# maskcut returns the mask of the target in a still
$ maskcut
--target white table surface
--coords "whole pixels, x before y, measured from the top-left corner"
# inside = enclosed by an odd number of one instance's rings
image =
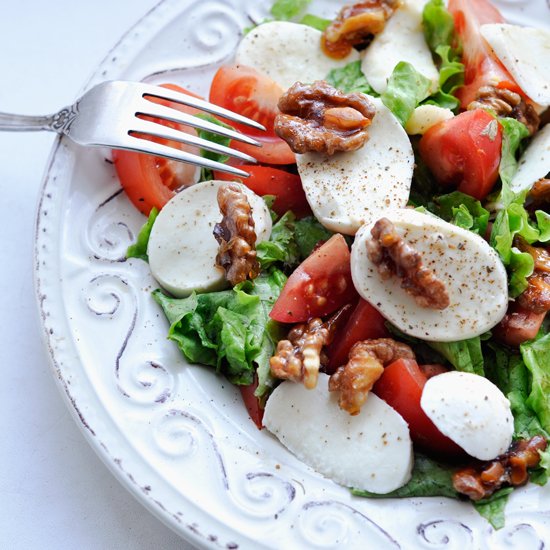
[[[154,548],[191,550],[191,546],[156,519],[118,483],[85,440],[62,399],[50,370],[49,359],[42,344],[33,284],[33,236],[37,201],[44,169],[55,135],[47,133],[0,133],[0,185],[2,200],[0,247],[3,267],[0,271],[0,312],[2,319],[0,334],[0,367],[2,375],[0,386],[0,549],[145,549]],[[157,0],[5,0],[1,2],[0,63],[0,111],[45,115],[72,102],[95,68],[124,31],[152,7]]]

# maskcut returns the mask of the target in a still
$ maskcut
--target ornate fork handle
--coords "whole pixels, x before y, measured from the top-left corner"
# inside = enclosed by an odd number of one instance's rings
[[[54,131],[58,133],[67,133],[74,119],[78,113],[76,105],[72,105],[52,115],[41,116],[19,115],[0,112],[0,131],[36,131],[45,130]]]

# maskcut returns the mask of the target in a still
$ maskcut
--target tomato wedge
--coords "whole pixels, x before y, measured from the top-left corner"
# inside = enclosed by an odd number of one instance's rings
[[[346,304],[356,302],[358,297],[351,278],[350,259],[350,252],[343,235],[335,234],[300,264],[292,274],[285,285],[270,314],[271,319],[285,323],[294,323],[306,321],[313,317],[322,317],[335,311]]]
[[[244,66],[222,66],[214,76],[211,86],[209,99],[213,103],[252,119],[265,126],[266,133],[246,126],[227,122],[243,133],[253,137],[262,144],[260,148],[237,141],[232,141],[230,146],[254,157],[260,162],[271,164],[290,164],[295,163],[295,155],[286,142],[277,136],[274,131],[274,119],[278,112],[278,101],[284,91],[276,82],[252,69]]]
[[[422,158],[440,184],[457,186],[460,191],[481,200],[490,192],[498,177],[501,155],[502,129],[497,120],[482,108],[464,112],[453,118],[434,125],[424,134],[419,145]]]
[[[268,195],[274,195],[276,198],[272,208],[280,217],[290,209],[298,219],[311,214],[311,210],[302,187],[300,176],[280,169],[265,166],[245,165],[233,165],[249,173],[250,177],[240,179],[224,172],[214,171],[214,178],[229,181],[239,181],[245,185],[257,194],[261,196]]]
[[[374,393],[384,400],[402,416],[409,426],[411,438],[415,444],[427,451],[446,456],[461,456],[465,454],[462,448],[440,432],[424,412],[420,405],[422,391],[427,379],[414,359],[399,359],[386,367],[381,377],[376,383],[373,389]]]
[[[148,215],[151,209],[155,207],[160,210],[174,195],[177,188],[195,183],[198,168],[193,165],[150,155],[121,150],[113,150],[112,155],[115,168],[120,182],[130,200],[143,214]],[[187,145],[171,141],[154,138],[156,142],[169,145],[189,152],[198,153],[197,149]],[[165,101],[155,100],[157,102],[174,108],[189,114],[197,114],[198,110],[190,107]],[[190,127],[184,127],[162,120],[162,124],[196,135],[196,131]],[[165,84],[161,86],[196,97],[196,95],[176,85],[170,84]]]
[[[487,0],[449,0],[448,9],[453,15],[455,23],[455,28],[463,48],[462,62],[465,66],[465,83],[457,92],[457,96],[461,101],[462,108],[466,109],[470,102],[476,99],[477,93],[482,86],[491,85],[507,89],[525,95],[509,73],[496,57],[487,43],[480,34],[480,27],[485,24],[492,23],[505,23],[504,19],[498,10]]]
[[[259,430],[263,428],[263,416],[264,410],[260,403],[259,399],[256,397],[254,393],[258,385],[259,384],[256,376],[253,383],[249,385],[238,385],[244,403],[251,420],[255,423]]]
[[[329,362],[327,367],[327,371],[330,375],[340,366],[347,362],[349,351],[356,342],[366,339],[388,337],[389,333],[385,325],[385,319],[379,312],[364,299],[360,298],[352,313],[346,324],[335,333],[333,341],[326,351],[329,358]]]

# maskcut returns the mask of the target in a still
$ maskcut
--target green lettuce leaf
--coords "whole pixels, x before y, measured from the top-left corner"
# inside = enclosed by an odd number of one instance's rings
[[[331,70],[326,77],[327,83],[336,88],[346,93],[357,92],[361,92],[376,97],[379,95],[371,87],[361,69],[361,61],[357,60],[349,63],[342,67]]]
[[[427,43],[431,51],[435,52],[439,46],[452,46],[454,38],[454,19],[451,13],[447,10],[444,0],[431,0],[424,5],[422,20],[424,35]]]
[[[410,63],[404,62],[399,62],[395,67],[388,81],[388,85],[381,97],[382,101],[392,112],[401,123],[404,126],[420,102],[428,97],[431,85],[431,81],[417,71]]]
[[[520,349],[523,360],[531,375],[531,390],[527,399],[526,403],[536,414],[542,426],[546,432],[550,432],[550,333],[546,335],[521,345]]]
[[[456,370],[472,373],[484,376],[484,361],[480,335],[472,338],[460,341],[452,342],[427,342],[431,348],[435,349],[439,353],[453,365]]]
[[[505,509],[508,499],[509,494],[514,490],[513,487],[506,487],[501,489],[500,489],[488,498],[473,502],[475,508],[481,516],[488,520],[491,525],[497,530],[505,526]]]
[[[296,221],[294,224],[294,238],[299,251],[300,257],[303,260],[308,257],[319,242],[329,240],[333,234],[333,233],[320,224],[315,217],[309,216]]]
[[[482,206],[480,202],[469,195],[456,191],[451,193],[435,197],[434,201],[437,205],[439,209],[435,213],[445,220],[483,236],[487,228],[490,213]]]
[[[126,254],[126,258],[138,258],[148,262],[147,249],[151,231],[154,223],[159,213],[158,209],[153,207],[150,212],[148,219],[139,231],[136,242],[128,247]]]
[[[176,343],[188,361],[214,367],[216,371],[223,374],[234,384],[247,385],[252,383],[257,371],[259,383],[257,393],[258,397],[266,394],[273,384],[269,371],[269,361],[274,349],[274,343],[270,336],[269,323],[269,313],[273,305],[286,281],[284,274],[278,270],[274,269],[267,273],[262,274],[253,281],[246,281],[230,290],[193,295],[180,299],[169,297],[159,290],[153,291],[153,297],[162,308],[170,324],[168,337]]]
[[[534,261],[531,255],[526,252],[522,252],[514,246],[514,236],[521,236],[529,243],[536,242],[540,236],[540,231],[531,221],[528,213],[521,204],[514,202],[498,213],[493,225],[490,241],[491,246],[497,251],[503,263],[507,268],[509,275],[509,292],[511,297],[516,297],[527,288],[527,277],[533,273]]]
[[[502,129],[501,161],[499,167],[499,172],[502,183],[501,201],[505,207],[515,201],[523,203],[522,198],[518,201],[516,195],[510,188],[510,184],[517,170],[518,164],[517,157],[517,152],[522,140],[529,136],[529,132],[526,125],[513,118],[504,117],[499,119]]]
[[[444,464],[419,453],[415,453],[414,466],[411,479],[406,485],[394,491],[383,495],[360,490],[356,489],[352,489],[352,493],[357,496],[376,498],[405,497],[428,497],[437,496],[455,498],[459,496],[452,483],[452,478],[455,468],[447,464]]]
[[[269,241],[264,241],[256,245],[257,257],[263,270],[275,264],[280,262],[286,267],[294,267],[299,263],[300,259],[299,250],[295,240],[295,217],[292,212],[288,211],[273,226]]]
[[[269,11],[275,20],[289,21],[297,17],[308,7],[312,0],[276,0]]]
[[[229,146],[231,139],[227,137],[205,130],[198,129],[197,132],[198,137],[219,145]],[[228,162],[229,156],[204,149],[201,148],[199,152],[202,157],[222,163]],[[210,114],[204,113],[195,115],[196,117],[206,121],[228,129],[235,130],[232,126],[226,124]],[[202,168],[200,181],[207,181],[213,179],[213,174],[211,169],[206,168]]]
[[[453,94],[464,82],[464,66],[460,61],[460,52],[453,48],[455,37],[454,18],[447,9],[443,0],[430,0],[425,6],[423,12],[423,28],[426,41],[439,68],[439,90],[423,102],[423,104],[432,104],[453,110],[457,110],[460,104],[458,100]]]
[[[527,401],[531,390],[531,375],[525,364],[521,355],[490,340],[484,350],[485,368],[485,374],[503,393],[509,399],[514,419],[514,438],[529,438],[535,435],[542,435],[549,438],[549,435],[543,427],[534,411]]]
[[[544,243],[550,241],[550,214],[541,210],[537,210],[535,213],[537,225],[539,230],[539,234],[538,241]]]
[[[312,14],[305,14],[300,21],[300,23],[309,26],[318,30],[323,31],[330,25],[332,21]]]

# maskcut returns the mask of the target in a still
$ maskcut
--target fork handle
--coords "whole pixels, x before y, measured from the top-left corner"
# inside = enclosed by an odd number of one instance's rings
[[[0,131],[26,131],[55,130],[52,126],[54,115],[44,116],[39,116],[19,115],[0,112]]]

